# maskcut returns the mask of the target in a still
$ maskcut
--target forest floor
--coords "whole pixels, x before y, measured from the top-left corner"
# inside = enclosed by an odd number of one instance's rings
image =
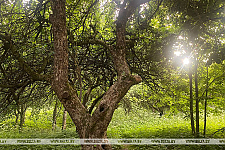
[[[144,110],[137,109],[130,112],[126,113],[123,108],[118,108],[115,112],[112,121],[109,126],[107,134],[109,138],[117,139],[140,138],[193,138],[193,135],[191,134],[190,121],[183,114],[171,115],[167,114],[161,117],[157,114]],[[29,110],[27,111],[25,125],[22,132],[19,132],[18,127],[15,127],[15,118],[12,117],[0,122],[0,139],[19,138],[39,138],[43,139],[52,138],[78,138],[75,128],[69,117],[67,120],[67,129],[63,131],[61,130],[62,116],[59,112],[56,129],[55,131],[52,131],[51,125],[52,113],[52,109],[42,111],[35,115]],[[225,145],[113,145],[113,149],[118,150],[122,149],[125,150],[193,150],[225,150]],[[225,138],[225,133],[222,129],[219,133],[218,131],[225,126],[225,113],[220,113],[216,114],[209,114],[207,120],[207,125],[206,138]],[[60,150],[80,149],[80,146],[74,145],[0,145],[0,150],[44,150],[46,149],[51,150],[55,149]],[[200,137],[203,138],[203,118],[201,118],[200,123]]]

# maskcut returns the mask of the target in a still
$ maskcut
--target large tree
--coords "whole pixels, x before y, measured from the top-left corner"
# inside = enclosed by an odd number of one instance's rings
[[[117,72],[117,80],[107,91],[104,95],[100,103],[91,116],[88,111],[83,105],[76,94],[76,93],[68,81],[68,44],[67,37],[66,20],[65,1],[56,0],[51,2],[52,4],[53,15],[52,15],[50,20],[53,25],[54,47],[55,54],[54,55],[54,76],[52,82],[52,86],[54,90],[61,102],[67,110],[76,126],[77,131],[81,139],[82,138],[106,138],[106,134],[107,128],[112,118],[114,112],[117,107],[119,102],[124,96],[132,85],[136,84],[141,82],[141,77],[137,75],[131,75],[129,67],[126,61],[126,47],[125,34],[126,24],[128,19],[134,12],[137,7],[149,0],[131,1],[126,1],[122,4],[116,24],[116,46],[114,47],[108,45],[108,50],[111,53],[115,68]],[[92,146],[83,146],[84,149],[92,149]],[[105,147],[98,145],[96,149],[105,149]]]
[[[52,88],[75,124],[80,138],[106,138],[106,134],[107,128],[112,118],[113,114],[119,103],[131,86],[141,82],[141,77],[137,75],[132,74],[126,59],[126,53],[128,48],[126,38],[126,29],[128,20],[139,6],[150,1],[151,0],[126,0],[120,4],[115,1],[115,3],[119,9],[118,17],[116,21],[115,32],[116,39],[113,43],[102,40],[87,38],[85,41],[77,42],[75,46],[86,45],[84,43],[101,45],[108,54],[113,63],[113,70],[114,68],[118,76],[109,84],[111,85],[104,94],[97,99],[101,100],[96,106],[97,101],[92,103],[96,105],[95,110],[92,106],[88,111],[86,104],[86,96],[82,96],[82,89],[78,97],[76,86],[72,85],[73,82],[70,79],[70,53],[68,45],[68,35],[66,9],[66,1],[56,0],[51,1],[51,7],[53,14],[49,14],[48,5],[48,1],[41,1],[38,3],[29,3],[29,7],[32,11],[23,10],[22,3],[15,1],[11,12],[15,12],[14,17],[15,21],[10,18],[2,23],[7,23],[11,26],[15,27],[13,32],[5,26],[3,27],[12,32],[9,34],[5,33],[0,35],[2,43],[1,44],[3,54],[1,63],[5,62],[5,55],[10,56],[7,58],[12,58],[11,62],[17,67],[12,68],[17,71],[20,70],[24,79],[18,78],[14,84],[13,80],[7,80],[10,84],[6,83],[1,85],[2,89],[6,89],[8,91],[14,89],[13,93],[17,93],[18,90],[36,82],[51,83]],[[41,61],[36,61],[46,50],[42,51],[37,55],[37,51],[33,50],[28,46],[34,46],[43,44],[45,45],[44,49],[51,48],[51,43],[47,34],[53,30],[54,55],[53,72],[51,75],[51,68],[52,55],[47,53],[47,56],[42,57]],[[88,8],[83,7],[85,11],[84,16],[81,16],[81,20],[85,25],[85,20],[89,20],[86,14],[90,14],[90,10],[98,1],[90,3],[84,1],[85,4],[90,4]],[[76,64],[74,70],[80,81],[81,75],[80,68],[82,67],[81,64]],[[110,149],[110,146],[97,145],[96,149]],[[49,24],[48,20],[46,20],[45,16],[49,16],[49,20],[52,25],[52,30],[48,28]],[[94,146],[83,146],[84,149],[92,149]],[[74,61],[78,59],[76,54],[71,56]],[[7,66],[3,66],[2,72],[8,71]],[[73,9],[79,6],[80,1],[76,2]],[[19,37],[14,37],[15,33],[21,33]],[[3,72],[1,79],[6,79],[6,76]],[[4,8],[9,8],[10,4],[4,3],[6,7]],[[20,27],[16,26],[15,22],[22,25]],[[8,13],[11,9],[5,9]],[[20,22],[22,20],[26,22],[24,24]],[[87,33],[83,25],[83,31]],[[92,75],[92,78],[86,79],[86,81],[94,78]],[[13,94],[9,95],[14,99]],[[93,26],[91,30],[96,30]],[[28,29],[26,30],[21,30],[20,28]],[[35,32],[35,36],[31,34]],[[28,52],[28,49],[33,52]],[[83,86],[80,83],[80,88]],[[28,56],[34,56],[32,58]],[[33,40],[36,42],[31,42]],[[27,55],[29,53],[32,55]]]
[[[68,1],[71,5],[66,5],[66,1],[57,1],[51,1],[51,10],[54,12],[51,14],[49,1],[31,1],[27,4],[23,4],[22,1],[13,1],[13,5],[9,2],[2,1],[1,6],[1,16],[3,16],[1,26],[3,30],[0,35],[1,57],[1,92],[6,95],[8,101],[1,100],[2,104],[7,105],[16,100],[16,97],[25,93],[20,91],[34,84],[43,84],[50,85],[67,111],[74,122],[80,138],[106,138],[106,132],[112,116],[120,101],[132,85],[142,82],[141,76],[132,74],[126,59],[127,50],[135,44],[136,36],[132,42],[127,41],[126,33],[127,23],[139,6],[151,0],[141,0],[137,1],[131,0],[122,3],[115,1],[112,6],[120,10],[114,26],[109,16],[106,20],[110,20],[110,27],[112,28],[108,33],[111,39],[104,39],[100,37],[94,25],[99,23],[90,19],[93,13],[91,9],[96,5],[98,1],[81,1],[85,3],[83,4],[79,1]],[[109,82],[110,87],[104,88],[104,92],[92,102],[88,109],[87,102],[88,96],[94,88],[104,81]],[[157,7],[153,14],[158,10],[161,1],[153,1]],[[90,87],[84,87],[81,82],[82,75],[84,83],[88,83]],[[52,52],[52,43],[54,43],[54,52]],[[80,9],[84,12],[81,13],[75,9]],[[89,21],[96,23],[89,25]],[[78,46],[81,52],[76,51]],[[53,29],[49,27],[51,22]],[[90,45],[96,45],[90,49]],[[72,26],[76,28],[67,29]],[[76,88],[80,88],[78,93]],[[99,150],[103,146],[98,146]],[[103,69],[107,71],[98,71]],[[86,89],[88,92],[82,92]],[[149,3],[146,8],[150,7]],[[117,77],[114,76],[116,71]],[[1,107],[7,108],[6,105]],[[51,34],[53,31],[53,39]],[[104,60],[101,63],[100,59]]]

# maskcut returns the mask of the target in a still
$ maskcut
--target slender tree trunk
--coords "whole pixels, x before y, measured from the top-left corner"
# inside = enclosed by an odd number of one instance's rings
[[[66,125],[67,113],[66,109],[64,107],[63,116],[62,129],[63,130],[67,129],[66,128]]]
[[[189,81],[190,95],[190,114],[191,124],[192,134],[195,134],[195,129],[194,120],[194,116],[193,113],[194,115],[193,110],[193,95],[192,80],[192,72],[193,71],[189,70]]]
[[[54,106],[53,116],[52,129],[54,131],[56,127],[57,113],[57,109],[58,101],[56,99],[55,108]]]
[[[19,117],[19,113],[18,108],[19,110],[18,105],[16,110],[15,108],[15,118],[16,116],[15,123],[15,128],[17,128]]]
[[[25,104],[21,104],[20,111],[20,118],[19,131],[22,131],[25,120],[26,108]]]
[[[195,91],[196,105],[196,137],[199,137],[199,104],[198,89],[198,73],[197,75],[198,62],[196,58],[195,67]]]
[[[204,138],[206,134],[206,130],[207,116],[207,106],[208,92],[208,64],[207,66],[207,75],[206,79],[207,77],[206,82],[206,91],[205,100],[204,113],[204,134],[203,132]]]

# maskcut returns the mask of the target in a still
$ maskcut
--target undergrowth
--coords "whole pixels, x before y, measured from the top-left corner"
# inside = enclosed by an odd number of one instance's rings
[[[190,120],[184,118],[182,114],[176,115],[166,115],[161,117],[157,114],[144,110],[134,110],[127,115],[122,108],[118,108],[115,112],[112,120],[108,128],[107,134],[109,138],[193,138],[193,135],[191,133]],[[41,138],[45,139],[50,138],[78,138],[75,128],[70,118],[68,118],[68,124],[67,129],[63,131],[61,130],[62,114],[58,115],[56,130],[52,132],[51,124],[52,110],[42,111],[37,115],[39,116],[32,115],[30,109],[26,115],[26,119],[24,127],[21,133],[15,125],[15,118],[11,118],[0,122],[0,138]],[[193,146],[187,145],[113,145],[113,149],[117,150],[121,149],[138,150],[146,149],[153,150],[206,150],[204,149],[211,150],[217,149],[220,150],[224,150],[225,146],[217,145],[197,145]],[[225,126],[225,114],[215,115],[212,114],[208,116],[207,123],[207,127],[206,138],[225,138],[225,133],[218,130]],[[75,145],[0,145],[0,149],[9,150],[39,150],[44,149],[51,150],[55,150],[72,149],[79,150],[81,146]],[[203,120],[200,120],[200,128],[201,134],[203,131]],[[200,136],[203,137],[202,133]]]

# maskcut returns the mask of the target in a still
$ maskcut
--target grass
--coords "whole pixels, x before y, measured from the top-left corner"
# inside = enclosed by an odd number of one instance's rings
[[[138,110],[134,111],[128,115],[125,115],[125,111],[124,113],[121,107],[120,109],[116,110],[113,117],[112,121],[109,126],[108,131],[108,136],[114,138],[192,138],[191,130],[190,125],[190,120],[184,119],[183,115],[169,116],[158,117],[160,116],[147,111],[142,110]],[[206,137],[210,137],[214,132],[223,127],[225,127],[225,115],[216,116],[212,115],[208,117],[207,124],[207,132]],[[217,133],[212,137],[215,138],[225,138],[225,134],[223,133]],[[203,120],[200,120],[200,129],[203,133]]]
[[[162,117],[156,114],[154,114],[145,110],[137,110],[133,111],[127,116],[122,108],[118,108],[115,112],[112,120],[109,126],[107,133],[109,138],[192,138],[191,130],[190,125],[190,121],[186,119],[181,115],[177,115],[173,116],[166,115]],[[32,116],[29,110],[27,113],[25,126],[22,132],[18,132],[18,128],[15,128],[14,123],[14,119],[8,119],[4,121],[0,122],[1,129],[0,130],[0,138],[78,138],[75,128],[75,126],[71,124],[71,120],[72,119],[68,118],[68,127],[65,131],[61,131],[62,114],[58,118],[57,122],[58,122],[56,130],[52,132],[51,125],[52,110],[46,110],[39,113],[37,119],[37,116]],[[137,150],[141,149],[158,150],[164,149],[167,150],[176,150],[181,149],[186,150],[203,150],[207,149],[212,150],[216,149],[221,150],[225,149],[225,146],[211,145],[204,146],[202,145],[197,146],[179,145],[114,145],[113,148],[117,150],[122,149]],[[218,132],[213,135],[213,133],[225,126],[225,115],[215,115],[211,114],[208,118],[207,123],[207,132],[206,137],[217,138],[225,138],[225,132]],[[31,150],[47,149],[51,150],[60,149],[80,149],[80,146],[68,145],[29,145],[31,146],[23,145],[0,145],[0,149],[10,150],[14,149]],[[203,130],[203,119],[200,122],[200,127],[201,133]]]
[[[117,110],[119,111],[116,111],[113,119],[109,127],[108,132],[108,136],[110,136],[116,138],[153,138],[162,137],[166,138],[173,137],[177,137],[177,133],[175,132],[180,132],[181,130],[185,131],[182,133],[187,133],[189,128],[189,125],[187,121],[178,117],[175,119],[171,117],[163,117],[161,118],[157,115],[149,113],[151,112],[140,111],[131,114],[127,116],[123,115],[125,117],[118,115],[121,114],[121,110]],[[180,137],[187,137],[188,133],[184,135],[180,134]]]
[[[136,110],[129,114],[130,115],[126,115],[121,108],[116,110],[112,121],[109,126],[107,134],[111,138],[193,138],[193,135],[191,133],[190,120],[184,119],[183,115],[169,116],[158,117],[160,116],[147,111],[141,110]],[[135,145],[128,146],[119,145],[114,149],[144,150],[203,150],[224,150],[225,146],[217,145],[196,145],[194,146],[188,145]],[[206,137],[211,138],[225,138],[225,133],[219,132],[213,135],[213,133],[225,126],[225,115],[215,115],[211,114],[208,118],[207,125],[207,132]],[[203,132],[203,120],[200,120],[200,131]],[[203,137],[202,133],[200,136]]]

